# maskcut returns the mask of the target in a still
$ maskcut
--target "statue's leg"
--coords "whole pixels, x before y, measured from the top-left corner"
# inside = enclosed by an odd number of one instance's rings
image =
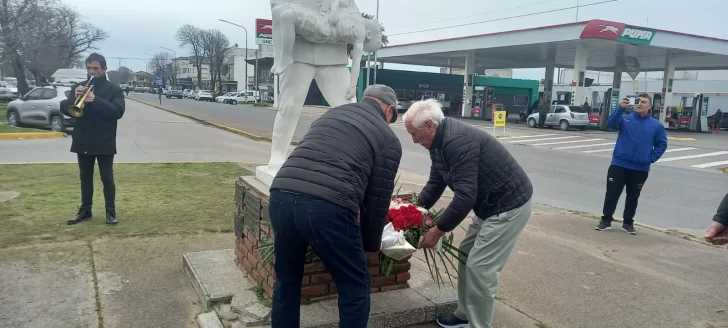
[[[280,93],[278,97],[278,110],[273,129],[271,155],[269,163],[269,167],[273,169],[279,169],[287,157],[287,151],[291,142],[311,83],[316,73],[316,67],[312,65],[301,63],[293,63],[280,77],[279,83]]]
[[[277,55],[278,57],[274,59],[274,66],[272,70],[272,74],[281,74],[286,71],[293,62],[293,50],[296,34],[295,26],[297,17],[296,16],[296,12],[292,9],[288,8],[281,11],[278,16],[277,29],[274,26],[273,33],[278,33],[278,40],[274,40],[275,44],[274,45],[274,56]]]
[[[334,65],[330,66],[321,66],[316,69],[315,79],[317,84],[325,99],[333,108],[344,104],[357,102],[356,96],[349,99],[347,99],[346,94],[350,81],[350,71],[346,65]]]

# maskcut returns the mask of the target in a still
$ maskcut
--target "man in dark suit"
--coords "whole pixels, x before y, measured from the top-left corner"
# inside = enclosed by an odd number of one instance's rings
[[[120,87],[108,81],[106,77],[107,66],[105,58],[101,54],[93,53],[86,59],[87,70],[93,89],[84,100],[83,116],[76,117],[71,152],[77,153],[80,176],[81,192],[81,205],[75,217],[66,222],[71,225],[88,220],[92,217],[93,184],[94,162],[98,162],[105,200],[106,223],[112,225],[118,224],[115,206],[115,184],[113,174],[113,159],[117,151],[116,144],[117,121],[122,118],[125,111],[125,101],[123,93]],[[68,110],[86,91],[86,81],[74,86],[67,99],[61,103],[61,111],[66,115],[71,116]]]

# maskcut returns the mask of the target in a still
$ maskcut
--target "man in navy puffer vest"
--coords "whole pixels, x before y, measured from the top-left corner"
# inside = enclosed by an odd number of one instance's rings
[[[640,193],[647,179],[651,164],[659,160],[667,148],[667,139],[663,124],[649,115],[649,111],[652,105],[650,96],[646,94],[639,94],[639,102],[632,114],[624,115],[624,111],[629,105],[628,99],[624,98],[609,118],[607,124],[610,129],[618,130],[619,133],[608,172],[607,177],[607,187],[601,221],[595,229],[601,231],[610,230],[615,210],[622,191],[626,186],[626,198],[623,219],[622,231],[634,235],[636,234],[633,224]]]

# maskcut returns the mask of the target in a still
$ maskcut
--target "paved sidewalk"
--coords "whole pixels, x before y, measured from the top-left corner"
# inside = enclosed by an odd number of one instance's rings
[[[502,274],[496,323],[498,328],[557,327],[591,328],[624,327],[728,327],[728,285],[725,280],[728,269],[728,251],[643,228],[636,237],[618,231],[598,232],[593,230],[596,220],[577,214],[538,205]],[[51,243],[0,250],[0,326],[12,328],[53,326],[57,328],[97,327],[98,318],[95,313],[98,306],[105,327],[196,327],[194,317],[202,310],[182,270],[181,255],[185,252],[233,247],[233,234],[204,234],[195,236],[173,236],[99,239],[90,243]],[[457,235],[462,236],[464,229],[457,229]]]

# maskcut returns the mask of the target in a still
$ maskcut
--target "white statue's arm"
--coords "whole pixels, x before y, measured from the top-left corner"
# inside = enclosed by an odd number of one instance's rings
[[[339,13],[340,1],[342,0],[333,0],[332,4],[331,4],[329,16],[329,21],[332,26],[338,24],[339,18]]]
[[[353,46],[353,54],[350,83],[347,89],[347,99],[352,99],[356,94],[356,88],[358,81],[361,69],[361,60],[364,53],[363,48],[363,43],[357,42]]]

